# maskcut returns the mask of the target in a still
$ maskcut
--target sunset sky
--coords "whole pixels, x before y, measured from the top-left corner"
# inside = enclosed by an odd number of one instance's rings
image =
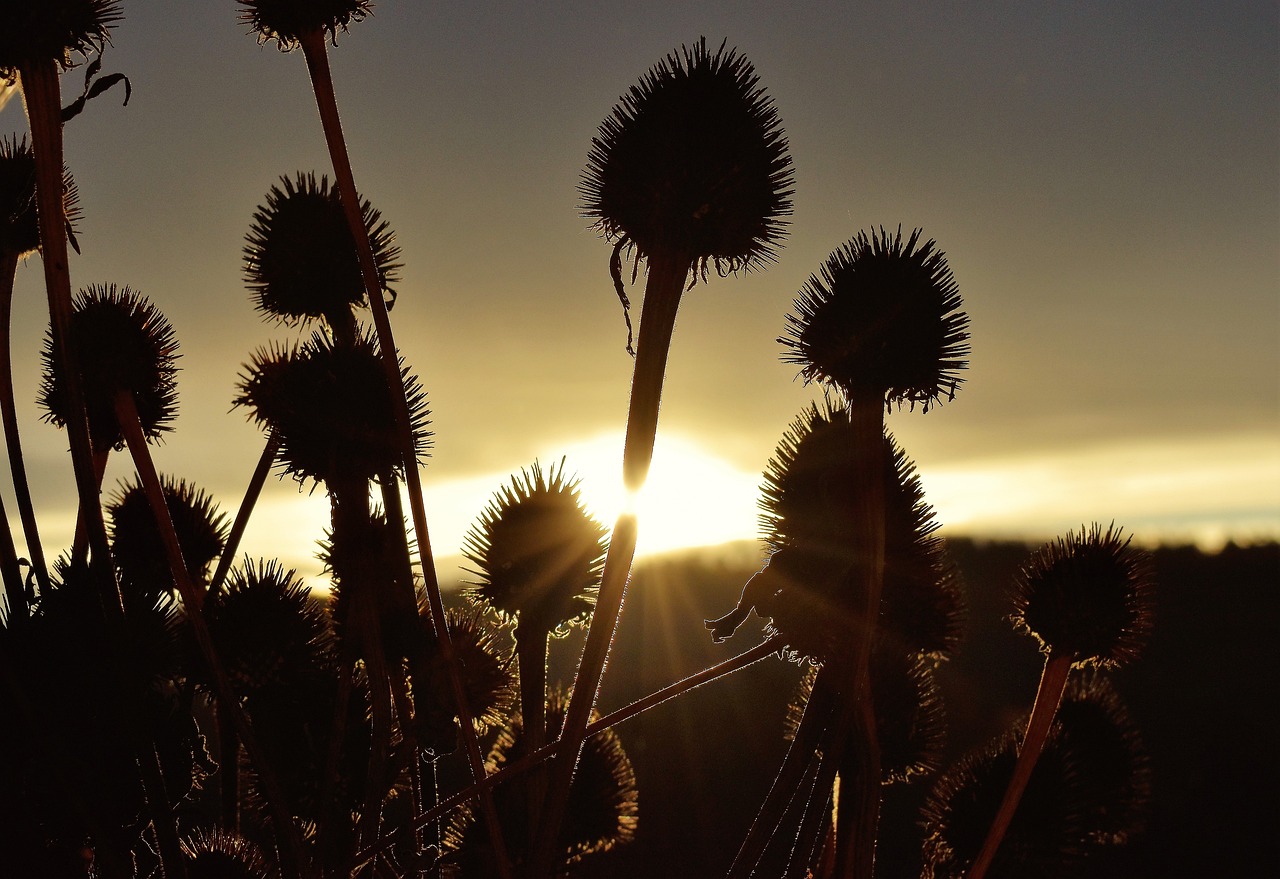
[[[956,400],[928,413],[896,412],[888,424],[915,462],[947,533],[1043,539],[1092,521],[1114,521],[1150,541],[1280,538],[1280,12],[1274,2],[840,3],[382,2],[330,52],[358,185],[395,229],[405,265],[392,318],[402,353],[428,390],[436,442],[423,476],[437,554],[454,554],[468,525],[511,471],[565,455],[601,514],[616,499],[631,364],[622,315],[608,276],[609,248],[580,216],[577,187],[593,134],[620,95],[664,55],[701,37],[735,46],[753,62],[789,136],[796,180],[794,221],[776,264],[766,271],[700,284],[686,295],[674,337],[654,472],[641,524],[642,548],[754,538],[759,475],[785,428],[815,395],[780,358],[779,336],[793,296],[829,253],[864,228],[922,227],[947,253],[972,323],[972,364]],[[232,515],[262,447],[261,433],[230,405],[238,372],[255,348],[300,334],[260,320],[242,283],[242,246],[253,212],[280,176],[329,168],[303,58],[255,43],[230,0],[127,0],[102,70],[128,74],[134,97],[108,92],[67,126],[67,156],[84,208],[72,284],[124,283],[151,297],[182,339],[181,418],[158,454],[160,467],[206,487]],[[51,548],[68,540],[74,496],[64,436],[37,420],[38,353],[48,320],[38,259],[20,269],[15,309],[16,381],[43,530]],[[312,570],[327,504],[288,481],[272,481],[244,550]],[[26,131],[20,98],[0,110],[0,137]],[[82,73],[64,76],[64,104],[80,92]]]

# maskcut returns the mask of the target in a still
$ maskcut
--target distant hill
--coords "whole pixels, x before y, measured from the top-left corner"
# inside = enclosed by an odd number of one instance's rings
[[[1155,766],[1155,800],[1147,834],[1110,863],[1095,864],[1091,876],[1134,879],[1220,876],[1242,879],[1275,875],[1271,838],[1280,823],[1275,793],[1280,784],[1276,755],[1275,656],[1280,604],[1280,545],[1269,545],[1204,554],[1190,547],[1156,551],[1158,590],[1156,633],[1142,661],[1114,678],[1141,727]],[[723,876],[784,754],[782,718],[801,669],[775,656],[631,720],[617,728],[637,769],[641,794],[640,832],[635,843],[598,863],[591,876],[698,878]],[[754,616],[726,644],[712,645],[702,621],[730,610],[760,557],[753,544],[644,559],[634,574],[616,646],[604,682],[603,710],[608,711],[759,643],[760,624]],[[970,610],[966,642],[942,673],[953,756],[980,745],[1029,709],[1042,663],[1035,644],[1009,627],[1008,586],[1033,546],[951,540],[951,552],[965,575]],[[885,811],[879,879],[918,876],[915,819],[919,790],[891,788]],[[553,644],[552,679],[571,680],[581,636]]]

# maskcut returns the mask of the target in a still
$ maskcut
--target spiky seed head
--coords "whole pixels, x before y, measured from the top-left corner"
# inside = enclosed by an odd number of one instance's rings
[[[762,575],[767,579],[757,611],[772,618],[772,630],[788,637],[792,654],[821,661],[835,645],[857,635],[864,627],[858,561],[849,550],[856,521],[855,494],[857,463],[853,458],[854,430],[849,410],[826,399],[821,406],[814,403],[790,425],[766,468],[761,494],[761,527],[773,559]],[[915,467],[890,435],[885,435],[885,574],[878,630],[905,652],[943,657],[953,651],[960,640],[964,603],[956,567],[948,560],[933,511],[926,502]]]
[[[959,374],[968,364],[968,316],[963,312],[958,288],[945,257],[932,239],[920,245],[921,230],[915,229],[904,242],[900,229],[892,235],[882,229],[861,233],[829,256],[817,275],[811,276],[794,301],[794,312],[786,316],[786,334],[778,340],[785,347],[784,361],[800,365],[805,381],[818,381],[849,393],[883,395],[887,404],[920,403],[925,410],[953,396],[962,380]]]
[[[486,621],[483,610],[476,606],[447,609],[446,618],[453,647],[462,676],[463,687],[477,732],[482,733],[507,721],[515,698],[515,691],[510,642],[504,643]],[[439,754],[451,752],[455,748],[458,731],[455,704],[448,666],[438,646],[430,654],[427,687],[415,680],[415,705],[420,745]],[[429,612],[424,600],[420,612],[425,621],[429,619]]]
[[[241,20],[257,32],[259,42],[276,41],[281,51],[288,51],[297,46],[299,38],[308,31],[320,31],[335,40],[337,31],[347,31],[351,23],[360,21],[371,13],[372,3],[367,0],[239,0]]]
[[[40,243],[36,206],[34,155],[25,137],[0,139],[0,254],[22,259],[39,249]],[[80,217],[78,190],[68,170],[64,166],[63,181],[63,209],[68,227],[73,227]]]
[[[497,493],[468,534],[463,545],[464,555],[473,566],[467,571],[475,577],[468,594],[509,618],[519,618],[521,625],[550,632],[588,616],[595,602],[605,551],[606,530],[582,505],[578,479],[566,476],[564,459],[546,473],[537,461]]]
[[[256,210],[244,250],[245,280],[255,299],[258,310],[286,324],[292,325],[323,317],[348,319],[351,307],[366,304],[365,288],[356,247],[343,210],[338,188],[330,188],[327,177],[298,173],[295,179],[280,177],[280,186],[271,187],[264,206]],[[361,203],[362,214],[384,290],[392,301],[396,297],[391,285],[397,280],[399,247],[394,244],[394,233],[367,200]]]
[[[1148,639],[1152,626],[1154,590],[1151,556],[1131,543],[1132,538],[1113,525],[1104,530],[1097,522],[1086,531],[1071,532],[1038,550],[1024,566],[1016,581],[1014,624],[1039,639],[1044,651],[1073,656],[1075,663],[1115,667],[1135,659]]]
[[[73,304],[68,343],[72,358],[79,363],[92,441],[95,449],[124,448],[124,436],[116,417],[114,399],[117,392],[125,392],[133,397],[144,435],[154,440],[170,429],[177,412],[176,365],[178,344],[171,324],[141,293],[111,285],[92,285],[80,291]],[[45,410],[44,419],[62,428],[69,418],[69,408],[61,359],[55,356],[51,329],[46,335],[43,352],[44,370],[39,402]]]
[[[750,61],[733,50],[709,51],[704,37],[691,47],[669,54],[622,97],[593,140],[580,188],[584,213],[608,240],[632,246],[639,258],[661,253],[688,263],[704,274],[709,263],[722,273],[771,261],[791,210],[792,172],[787,143],[771,98],[767,96]]]
[[[114,559],[120,574],[122,591],[148,597],[172,592],[175,588],[160,532],[145,492],[138,482],[121,485],[106,507]],[[189,575],[194,583],[203,584],[207,580],[210,565],[222,552],[228,533],[228,520],[209,495],[182,479],[167,476],[162,478],[162,492],[175,529]]]
[[[324,610],[294,571],[273,560],[254,562],[246,558],[243,567],[232,570],[222,586],[208,595],[203,610],[211,636],[237,692],[246,695],[295,685],[324,671],[329,657],[329,632]],[[205,684],[210,681],[201,661],[194,670]]]
[[[634,770],[616,734],[610,728],[585,740],[570,789],[567,810],[559,832],[557,876],[589,856],[607,851],[634,839],[638,820],[638,795]],[[478,820],[469,807],[456,812],[445,835],[446,862],[459,876],[486,877],[497,875],[485,821]],[[528,774],[523,774],[494,789],[494,803],[513,864],[523,864],[529,853]],[[517,715],[498,735],[488,757],[486,766],[491,773],[523,757],[527,752],[521,716]],[[563,723],[566,701],[562,694],[553,694],[547,701],[547,729],[559,729]]]
[[[187,861],[186,868],[188,879],[267,879],[270,875],[269,865],[258,847],[243,837],[218,827],[207,830],[199,829],[181,841],[180,849]]]
[[[12,81],[23,64],[52,60],[65,70],[75,66],[74,55],[86,56],[99,51],[110,41],[110,29],[123,17],[118,0],[12,0],[4,5],[2,20],[5,24],[0,30],[0,79]]]
[[[306,344],[290,352],[274,348],[259,351],[240,379],[235,405],[249,407],[250,417],[268,430],[277,430],[281,444],[280,463],[297,481],[374,480],[402,470],[403,461],[393,399],[375,341],[362,333],[352,345],[337,344],[318,332]],[[416,461],[426,454],[430,436],[426,396],[417,379],[402,364],[401,373],[409,409]]]

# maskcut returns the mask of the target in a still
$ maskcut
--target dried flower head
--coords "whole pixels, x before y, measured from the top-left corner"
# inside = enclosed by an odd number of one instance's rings
[[[35,163],[31,148],[24,137],[0,140],[0,254],[22,259],[36,251],[40,245],[36,208],[35,177]],[[78,190],[69,172],[64,167],[63,184],[63,209],[69,229],[80,219]]]
[[[1023,567],[1016,584],[1014,623],[1037,638],[1046,652],[1060,652],[1074,657],[1074,663],[1117,667],[1137,657],[1151,632],[1154,589],[1150,554],[1131,545],[1132,538],[1111,525],[1104,532],[1097,522],[1088,531],[1072,532],[1039,549]]]
[[[124,448],[124,437],[116,417],[114,399],[118,391],[132,395],[145,436],[154,439],[171,429],[170,423],[177,415],[176,373],[177,343],[172,327],[156,307],[143,296],[126,286],[119,289],[113,284],[87,286],[76,298],[69,331],[68,347],[81,372],[92,441],[95,449]],[[44,374],[39,399],[47,420],[60,427],[66,425],[69,413],[61,361],[55,355],[51,330],[46,336],[43,352]]]
[[[365,304],[365,290],[356,247],[342,207],[339,189],[330,187],[327,177],[298,173],[294,181],[284,176],[268,193],[265,205],[256,211],[244,251],[246,283],[255,295],[257,309],[289,325],[320,317],[349,319],[351,307]],[[392,301],[396,294],[390,285],[397,280],[399,247],[394,244],[394,233],[367,200],[360,206],[383,287]]]
[[[914,230],[904,243],[900,229],[892,237],[882,228],[877,232],[862,232],[828,258],[816,276],[811,276],[794,301],[794,313],[787,315],[787,333],[778,340],[787,348],[783,361],[798,364],[806,381],[819,380],[848,393],[883,395],[887,404],[920,403],[926,409],[953,395],[962,380],[957,374],[967,366],[967,315],[959,309],[962,301],[944,254],[930,240],[920,246],[921,229]]]
[[[106,507],[112,544],[113,557],[120,573],[122,590],[132,595],[149,596],[173,592],[176,587],[167,560],[162,538],[148,499],[141,485],[135,482],[121,485]],[[167,476],[162,479],[162,491],[190,577],[195,584],[206,583],[211,563],[222,553],[228,534],[228,518],[220,512],[211,497],[183,480]]]
[[[362,334],[353,345],[340,345],[318,332],[306,344],[288,353],[275,348],[259,351],[240,380],[240,392],[233,404],[251,408],[251,417],[267,429],[278,431],[281,444],[280,460],[285,470],[300,482],[351,479],[378,479],[402,469],[403,461],[391,391],[374,340]],[[402,374],[409,410],[417,460],[425,454],[430,436],[426,396],[416,378],[402,366]]]
[[[725,637],[754,604],[759,614],[772,617],[772,630],[786,636],[792,655],[818,660],[865,628],[862,616],[865,603],[857,573],[860,562],[849,549],[856,524],[854,438],[850,411],[829,401],[811,405],[787,430],[765,470],[761,501],[761,527],[772,553],[768,566],[752,580],[737,611],[711,624],[717,637]],[[921,653],[941,657],[953,651],[959,641],[964,606],[957,570],[947,557],[932,510],[925,502],[915,467],[889,434],[885,436],[885,572],[878,631],[906,653]]]
[[[293,570],[287,570],[275,560],[253,562],[246,558],[243,568],[233,569],[222,587],[209,594],[203,608],[210,633],[237,692],[245,695],[294,686],[324,670],[328,661],[329,632],[323,608]],[[198,679],[207,680],[201,662],[196,669]]]
[[[181,841],[180,848],[187,861],[186,868],[188,879],[267,879],[271,874],[268,863],[257,846],[247,839],[218,827],[214,827],[207,831],[200,829]]]
[[[464,540],[463,552],[474,567],[468,571],[478,579],[471,581],[470,596],[496,609],[503,617],[520,619],[521,625],[551,631],[587,616],[593,606],[605,552],[606,529],[582,506],[577,478],[566,477],[564,460],[545,473],[538,461],[515,477],[497,493]]]
[[[372,3],[367,0],[239,0],[241,8],[240,19],[258,33],[259,42],[275,40],[281,50],[288,51],[296,46],[300,37],[308,31],[320,31],[335,39],[338,30],[346,31],[352,22],[358,22],[370,14]]]
[[[573,777],[566,814],[560,829],[558,876],[586,857],[609,850],[634,839],[638,818],[638,797],[634,770],[616,734],[610,728],[586,739]],[[497,876],[485,822],[478,820],[469,807],[456,812],[445,838],[446,862],[457,875],[470,878]],[[508,852],[517,867],[525,860],[529,838],[528,774],[523,774],[494,789],[494,804],[506,838]],[[499,734],[488,757],[487,766],[491,773],[525,756],[522,721],[518,715]],[[566,699],[559,695],[548,698],[547,729],[559,729],[563,723]]]
[[[482,609],[474,607],[447,610],[446,615],[452,645],[461,670],[463,687],[477,732],[481,733],[506,722],[515,699],[510,645],[503,645],[485,620]],[[418,690],[415,703],[420,745],[439,754],[451,752],[456,747],[457,723],[454,698],[447,665],[438,647],[431,654],[428,686]],[[426,618],[428,611],[424,601],[420,613]],[[421,682],[415,681],[415,687],[422,687]]]
[[[622,98],[595,136],[580,187],[584,212],[607,239],[634,249],[639,258],[663,252],[704,271],[710,262],[722,273],[771,261],[791,209],[792,168],[786,141],[772,100],[767,97],[750,62],[734,50],[709,52],[705,38],[658,63]]]
[[[52,60],[65,70],[75,66],[73,55],[85,56],[102,49],[109,40],[110,29],[123,17],[118,0],[23,0],[5,4],[3,16],[4,27],[0,29],[0,79],[12,81],[23,64]]]

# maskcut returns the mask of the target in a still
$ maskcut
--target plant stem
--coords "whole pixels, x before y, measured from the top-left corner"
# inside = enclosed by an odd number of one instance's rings
[[[314,29],[302,34],[299,39],[307,64],[345,215],[357,247],[368,302],[374,321],[402,444],[402,454],[413,522],[435,636],[448,672],[469,765],[474,782],[484,778],[484,762],[456,656],[449,633],[434,563],[423,503],[410,417],[394,340],[383,296],[382,285],[362,215],[361,206],[339,117],[323,31]],[[488,828],[502,879],[511,879],[510,867],[495,809],[487,789],[481,789],[480,806]]]
[[[0,501],[0,576],[3,580],[4,590],[7,603],[7,612],[4,616],[3,621],[7,627],[17,629],[27,620],[29,613],[27,601],[9,522],[2,501]]]
[[[617,626],[634,555],[638,524],[634,513],[622,513],[615,526],[606,558],[600,587],[561,734],[564,745],[552,765],[540,826],[540,841],[531,858],[530,875],[534,879],[551,875],[552,848],[567,804],[571,781]],[[676,255],[650,255],[632,385],[623,458],[623,481],[628,492],[637,493],[646,480],[656,439],[660,400],[675,319],[692,260]]]
[[[521,714],[526,751],[532,752],[542,747],[547,741],[546,669],[548,636],[546,628],[530,623],[522,614],[515,631],[519,677]],[[527,781],[527,803],[528,813],[526,851],[531,851],[536,847],[538,827],[537,817],[546,791],[547,778],[543,767],[537,767]]]
[[[72,305],[63,198],[63,138],[58,70],[54,59],[25,61],[19,71],[30,128],[36,176],[36,193],[43,265],[50,311],[54,355],[63,372],[68,403],[67,429],[81,513],[86,519],[94,566],[110,567],[109,546],[94,473],[93,458],[81,373],[69,339]],[[100,596],[104,614],[118,626],[123,620],[123,603],[113,575],[97,578],[104,593]]]
[[[224,547],[220,556],[218,565],[208,587],[208,592],[216,591],[222,584],[234,563],[235,556],[263,487],[277,456],[280,446],[280,436],[274,428],[268,437],[261,456],[248,485]]]
[[[38,529],[20,440],[13,385],[11,323],[12,302],[18,257],[16,253],[0,252],[0,409],[17,505],[23,528],[27,550],[41,593],[47,591],[49,584],[47,568]]]
[[[1015,814],[1019,802],[1029,782],[1035,766],[1047,740],[1068,679],[1074,655],[1055,651],[1047,657],[1033,707],[1009,784],[982,846],[968,874],[968,879],[983,879],[990,866]]]
[[[126,392],[116,392],[114,401],[116,416],[132,457],[143,489],[159,529],[172,576],[184,602],[186,615],[202,657],[209,666],[219,704],[228,710],[244,748],[257,769],[281,844],[282,871],[287,877],[302,876],[305,863],[301,838],[286,803],[283,790],[257,739],[221,662],[203,615],[203,594],[191,581],[162,489],[162,484],[151,457],[133,398]]]

